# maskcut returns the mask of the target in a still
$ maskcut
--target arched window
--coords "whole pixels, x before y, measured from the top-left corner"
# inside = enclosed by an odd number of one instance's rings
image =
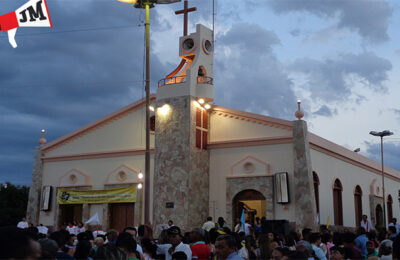
[[[389,194],[387,198],[387,214],[388,222],[389,224],[392,220],[393,216],[392,206],[393,202],[392,196]]]
[[[356,226],[359,227],[361,222],[362,216],[362,190],[360,186],[358,184],[355,188],[354,193],[355,212],[355,216]]]
[[[320,213],[319,204],[319,184],[320,184],[318,176],[315,171],[314,173],[313,171],[313,177],[314,189],[316,204],[316,210],[318,215]]]
[[[333,197],[334,217],[334,224],[337,225],[343,225],[343,215],[342,196],[342,192],[343,190],[342,185],[339,179],[336,179],[334,183],[333,192]]]

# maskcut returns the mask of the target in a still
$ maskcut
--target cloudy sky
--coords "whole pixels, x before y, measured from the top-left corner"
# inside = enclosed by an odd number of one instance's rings
[[[301,99],[310,131],[350,149],[361,148],[361,154],[380,160],[380,147],[378,138],[368,135],[369,131],[390,129],[396,134],[385,139],[385,164],[400,171],[400,104],[398,100],[400,95],[400,0],[215,0],[215,35],[216,39],[214,71],[216,104],[294,121],[297,99]],[[6,32],[0,32],[0,180],[29,186],[34,150],[43,128],[47,130],[46,139],[50,141],[112,112],[144,96],[143,71],[144,45],[144,12],[114,0],[46,0],[54,28],[19,28],[15,37],[19,48],[13,49],[8,42]],[[169,5],[159,5],[151,11],[151,73],[152,93],[156,90],[157,82],[174,69],[179,62],[178,51],[178,39],[182,32],[182,16],[175,16],[174,11],[183,8],[183,2]],[[189,15],[189,32],[193,32],[197,22],[212,27],[212,0],[190,0],[188,5],[197,7],[198,11]],[[0,0],[0,15],[12,12],[27,0]]]

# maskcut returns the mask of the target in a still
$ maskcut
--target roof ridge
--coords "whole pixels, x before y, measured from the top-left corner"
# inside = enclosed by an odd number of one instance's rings
[[[65,143],[77,138],[83,134],[88,132],[105,124],[112,120],[116,119],[124,114],[134,110],[141,106],[146,102],[146,98],[143,98],[135,102],[127,105],[118,110],[99,119],[93,122],[87,124],[65,135],[60,137],[49,143],[45,145],[42,149],[43,152],[47,152]],[[153,100],[156,98],[156,94],[151,94],[149,99]]]

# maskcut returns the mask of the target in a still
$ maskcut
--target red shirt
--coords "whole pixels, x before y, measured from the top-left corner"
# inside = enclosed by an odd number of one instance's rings
[[[191,246],[192,256],[192,258],[201,259],[210,259],[210,254],[211,256],[210,249],[203,241],[199,241],[195,243]]]

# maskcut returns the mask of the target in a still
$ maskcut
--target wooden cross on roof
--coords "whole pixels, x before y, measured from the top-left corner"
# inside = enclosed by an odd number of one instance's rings
[[[187,35],[188,27],[188,13],[191,12],[196,11],[197,9],[196,7],[188,8],[188,0],[185,0],[184,3],[184,8],[183,10],[179,10],[175,12],[176,15],[183,14],[184,14],[184,29],[183,31],[185,37]]]

